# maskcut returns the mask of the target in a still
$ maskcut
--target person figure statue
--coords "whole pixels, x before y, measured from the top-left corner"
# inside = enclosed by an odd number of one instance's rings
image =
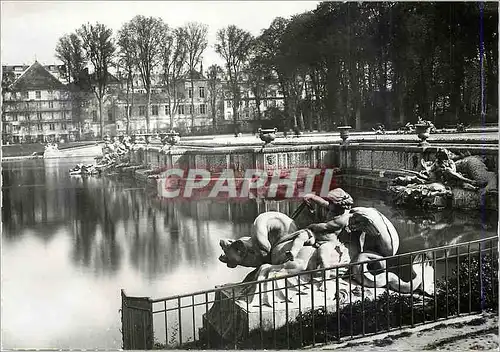
[[[432,182],[440,182],[444,184],[455,183],[461,184],[461,186],[467,189],[478,190],[477,185],[475,181],[467,178],[457,172],[456,165],[451,156],[451,154],[448,150],[443,148],[437,151],[435,160],[431,163],[422,165],[427,169],[422,173]]]
[[[319,267],[321,268],[330,267],[339,262],[342,254],[339,250],[341,243],[338,238],[343,229],[349,224],[350,210],[353,205],[353,198],[341,188],[335,188],[329,192],[325,198],[312,194],[308,194],[304,196],[304,200],[308,206],[312,206],[313,202],[329,210],[326,217],[326,222],[310,224],[305,231],[301,230],[297,237],[295,238],[291,249],[286,253],[287,259],[293,261],[297,254],[304,245],[311,245],[318,249]],[[338,256],[332,254],[332,248],[337,251]],[[324,246],[328,243],[330,245]]]

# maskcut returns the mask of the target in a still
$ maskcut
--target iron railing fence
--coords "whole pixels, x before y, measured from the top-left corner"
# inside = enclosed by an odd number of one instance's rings
[[[218,287],[214,289],[157,299],[127,297],[122,291],[122,328],[124,349],[161,348],[192,349],[228,348],[233,349],[263,348],[286,349],[340,342],[360,337],[382,333],[497,308],[498,272],[498,236],[473,241],[411,252],[383,258],[255,281]],[[382,287],[362,285],[352,277],[361,273],[378,281],[391,283]],[[386,266],[385,270],[373,271],[377,268]]]

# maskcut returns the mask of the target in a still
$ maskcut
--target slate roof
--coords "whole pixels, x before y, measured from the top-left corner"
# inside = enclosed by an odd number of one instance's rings
[[[194,80],[201,80],[206,79],[201,72],[195,71],[197,70],[191,70],[193,71],[188,72],[184,75],[184,79],[191,79],[191,77],[190,72],[192,73],[192,76]]]
[[[65,89],[65,85],[61,82],[37,61],[35,61],[13,84],[11,88],[15,91],[40,90],[56,90]]]

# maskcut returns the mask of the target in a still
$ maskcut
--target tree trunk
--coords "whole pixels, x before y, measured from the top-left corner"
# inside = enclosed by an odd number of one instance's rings
[[[132,94],[131,99],[130,118],[128,122],[129,124],[129,128],[128,126],[129,132],[127,133],[130,133],[130,120],[132,119],[134,108],[134,89],[133,74],[131,77],[131,88]]]
[[[239,102],[239,97],[237,83],[233,83],[233,115],[234,131],[236,136],[239,132],[239,129],[237,125],[238,118]]]
[[[129,134],[130,116],[130,81],[128,78],[127,82],[126,99],[127,104],[126,105],[126,132],[127,136]]]
[[[172,102],[170,94],[168,96],[168,101],[170,116],[169,115],[170,121],[170,128],[172,131],[173,127],[173,113]]]
[[[255,100],[257,112],[257,120],[260,121],[261,121],[262,117],[261,107],[260,106],[261,102],[260,95],[256,95]]]
[[[146,116],[146,133],[149,133],[150,127],[150,117],[149,117],[151,101],[151,87],[148,87],[147,90],[147,97]]]
[[[195,125],[195,118],[194,113],[195,115],[194,104],[194,94],[195,94],[194,90],[194,86],[193,75],[191,71],[191,74],[191,112],[191,124],[193,129]]]
[[[102,97],[98,97],[99,112],[100,124],[100,134],[101,140],[103,137],[103,124],[102,107]]]

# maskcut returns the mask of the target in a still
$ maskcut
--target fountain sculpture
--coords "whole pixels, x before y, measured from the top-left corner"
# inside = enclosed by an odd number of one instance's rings
[[[489,171],[484,159],[477,155],[470,155],[465,157],[457,155],[446,149],[441,148],[436,151],[435,159],[427,161],[421,159],[422,172],[408,171],[413,175],[396,177],[387,188],[396,204],[425,209],[434,208],[444,208],[450,206],[452,202],[461,202],[459,198],[477,195],[483,197],[498,194],[497,183],[497,177],[495,172]]]
[[[227,298],[233,298],[242,321],[247,321],[249,330],[269,321],[279,324],[284,323],[276,311],[285,310],[291,319],[300,305],[306,310],[309,303],[318,300],[333,309],[344,306],[349,303],[349,290],[351,290],[351,302],[362,300],[360,287],[364,286],[363,293],[365,297],[373,297],[388,289],[410,294],[419,288],[429,294],[433,292],[434,269],[419,255],[413,260],[414,277],[408,282],[404,281],[394,272],[386,272],[386,265],[384,260],[374,263],[369,266],[365,264],[353,265],[350,277],[346,274],[347,264],[370,260],[376,260],[397,254],[399,246],[399,236],[393,225],[384,215],[374,208],[357,207],[351,208],[353,201],[349,194],[338,187],[329,193],[325,200],[315,195],[306,195],[305,200],[306,204],[316,203],[328,209],[327,222],[311,225],[304,229],[298,229],[294,220],[281,212],[266,212],[259,215],[253,225],[252,235],[233,240],[224,239],[219,242],[223,252],[219,259],[229,267],[243,266],[256,268],[242,281],[250,283],[241,288],[227,293]],[[217,331],[239,331],[241,327],[231,327],[227,321],[222,321],[218,318],[221,309],[225,309],[222,305],[215,305],[205,316],[204,321]],[[323,273],[289,276],[318,268],[328,269]],[[371,290],[376,287],[387,289]],[[264,281],[273,278],[278,280]]]

